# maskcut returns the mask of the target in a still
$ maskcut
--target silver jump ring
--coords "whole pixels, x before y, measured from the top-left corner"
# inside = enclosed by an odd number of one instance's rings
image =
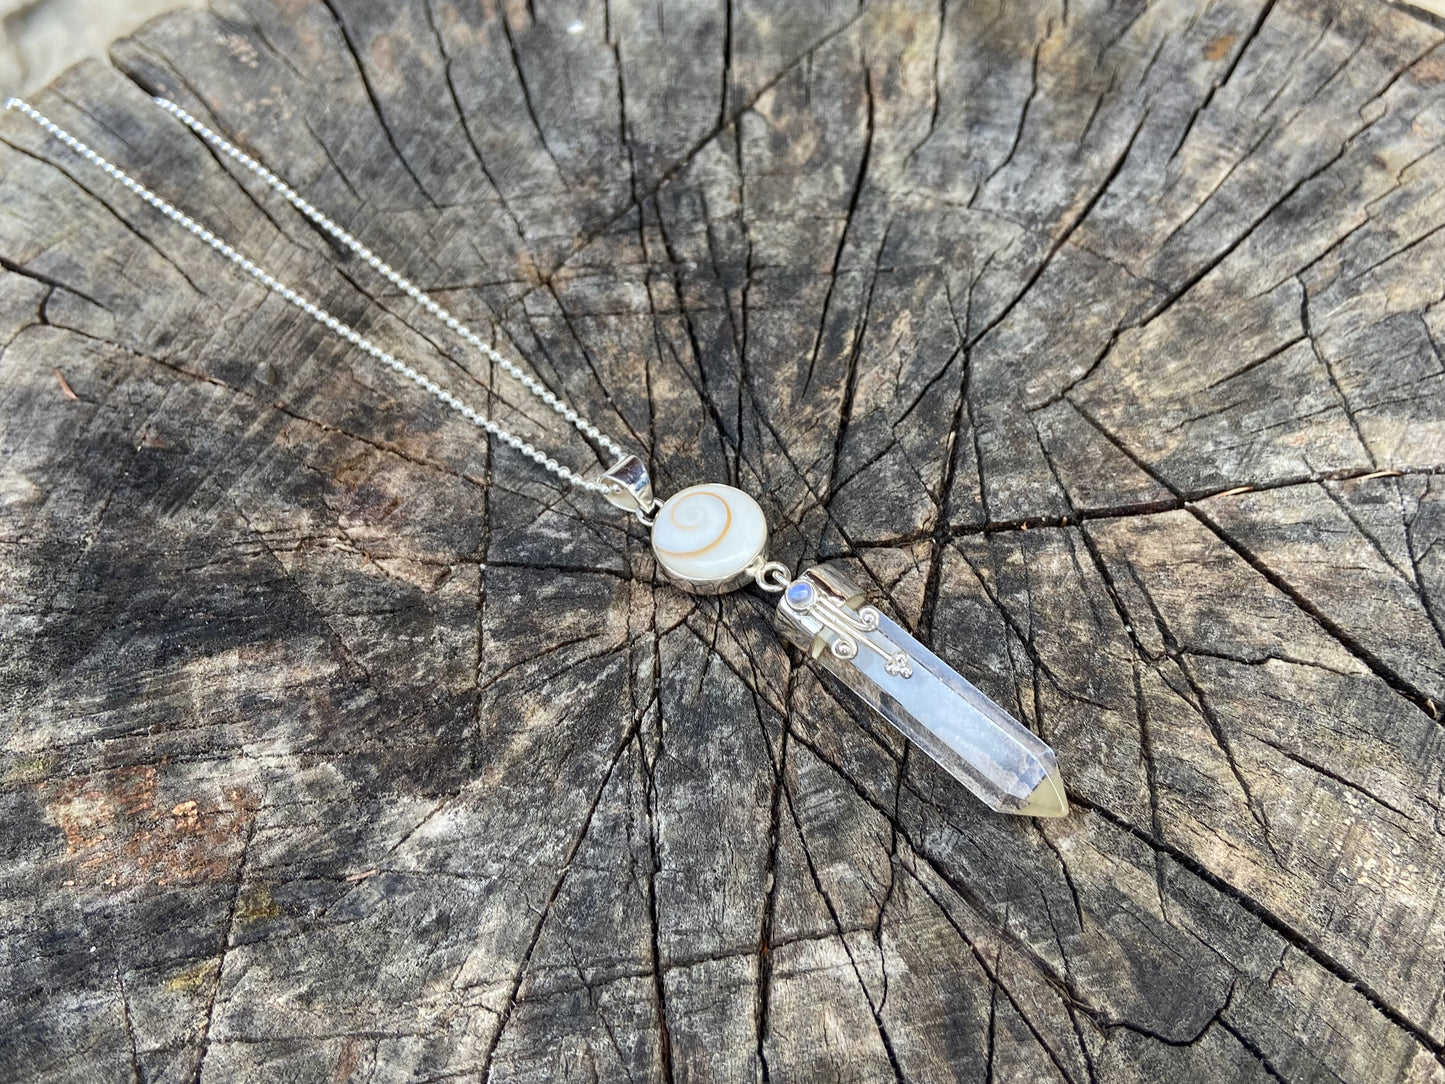
[[[792,576],[786,565],[775,561],[770,561],[762,565],[754,575],[755,583],[764,590],[770,592],[780,592],[786,589],[792,580]]]

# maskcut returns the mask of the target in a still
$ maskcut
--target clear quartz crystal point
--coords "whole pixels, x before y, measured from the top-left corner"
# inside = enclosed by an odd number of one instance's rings
[[[866,603],[864,592],[835,565],[826,564],[807,569],[783,591],[774,620],[781,631],[996,812],[1037,817],[1063,817],[1069,806],[1053,750],[879,610]]]

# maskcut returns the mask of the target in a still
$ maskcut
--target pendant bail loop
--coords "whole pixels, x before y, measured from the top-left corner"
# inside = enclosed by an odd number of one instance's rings
[[[635,455],[625,455],[603,474],[604,483],[608,485],[607,500],[615,506],[635,515],[645,523],[649,523],[658,503],[655,499],[649,472],[639,457]]]

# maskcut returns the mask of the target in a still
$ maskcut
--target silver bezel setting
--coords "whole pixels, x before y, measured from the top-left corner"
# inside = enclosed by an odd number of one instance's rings
[[[656,561],[666,580],[683,590],[693,594],[712,595],[727,593],[754,582],[767,562],[767,548],[770,535],[765,517],[761,517],[761,531],[757,546],[750,552],[740,567],[724,576],[705,579],[690,575],[672,563],[656,543],[657,522],[661,521],[668,505],[702,486],[694,486],[680,491],[659,505],[653,529],[653,550]],[[731,490],[756,507],[758,503],[743,490],[720,484],[713,484],[707,488]]]

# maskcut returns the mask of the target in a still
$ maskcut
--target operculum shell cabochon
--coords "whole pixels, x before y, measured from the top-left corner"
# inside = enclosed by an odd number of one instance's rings
[[[652,545],[657,559],[669,576],[687,586],[702,590],[735,584],[747,569],[763,556],[767,542],[767,526],[761,507],[750,495],[733,487],[716,483],[688,487],[668,499],[657,513],[652,530]]]

